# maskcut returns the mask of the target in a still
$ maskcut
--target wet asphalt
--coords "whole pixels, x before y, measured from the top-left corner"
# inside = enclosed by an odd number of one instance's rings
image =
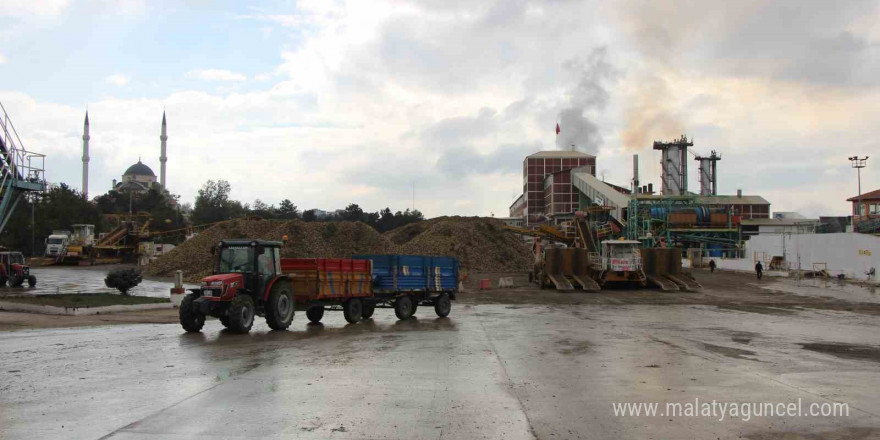
[[[755,439],[880,438],[880,356],[877,351],[877,316],[826,310],[757,313],[700,305],[470,305],[458,303],[449,318],[437,318],[430,307],[420,307],[415,320],[397,321],[390,309],[378,309],[373,319],[352,325],[344,322],[341,313],[327,312],[323,324],[307,324],[304,313],[298,312],[290,331],[273,332],[261,321],[250,335],[228,334],[216,320],[209,321],[201,334],[186,334],[176,325],[134,325],[0,332],[0,439],[198,439],[383,439],[751,438]],[[849,417],[755,417],[748,420],[708,417],[615,417],[612,402],[689,402],[700,401],[764,402],[846,402],[850,408]]]

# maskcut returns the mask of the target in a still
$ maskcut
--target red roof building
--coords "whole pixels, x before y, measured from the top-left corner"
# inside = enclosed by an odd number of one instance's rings
[[[846,200],[852,202],[852,215],[857,216],[880,215],[880,189],[861,194],[861,196],[856,196]],[[859,205],[860,199],[862,205],[860,209]]]

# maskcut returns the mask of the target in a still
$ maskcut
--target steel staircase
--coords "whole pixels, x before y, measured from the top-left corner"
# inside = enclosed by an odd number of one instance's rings
[[[2,233],[15,208],[27,192],[44,192],[47,186],[44,173],[45,155],[27,151],[24,147],[2,103],[0,103],[0,110],[2,114],[0,121],[0,233]]]

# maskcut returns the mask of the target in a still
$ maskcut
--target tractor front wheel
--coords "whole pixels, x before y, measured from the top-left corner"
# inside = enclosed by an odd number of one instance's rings
[[[185,331],[190,332],[199,332],[205,324],[205,316],[197,312],[193,309],[193,302],[198,296],[192,293],[186,295],[182,301],[179,310],[179,319],[181,324]]]
[[[35,276],[31,275],[28,278],[28,283],[29,287],[35,287],[37,280]]]
[[[248,333],[252,327],[254,321],[255,309],[253,298],[248,295],[240,295],[233,299],[232,304],[228,312],[230,327],[231,330],[237,333]]]
[[[286,282],[278,282],[273,288],[266,305],[266,321],[270,328],[274,330],[286,330],[290,325],[294,316],[294,299],[290,285]]]

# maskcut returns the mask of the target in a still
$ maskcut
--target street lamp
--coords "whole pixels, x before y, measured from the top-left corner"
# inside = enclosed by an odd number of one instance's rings
[[[858,182],[858,192],[857,211],[860,217],[861,216],[862,204],[861,196],[860,177],[860,170],[866,166],[866,162],[869,157],[860,158],[857,156],[853,156],[848,158],[852,163],[852,168],[857,168]],[[855,214],[852,221],[853,229],[855,233]]]

